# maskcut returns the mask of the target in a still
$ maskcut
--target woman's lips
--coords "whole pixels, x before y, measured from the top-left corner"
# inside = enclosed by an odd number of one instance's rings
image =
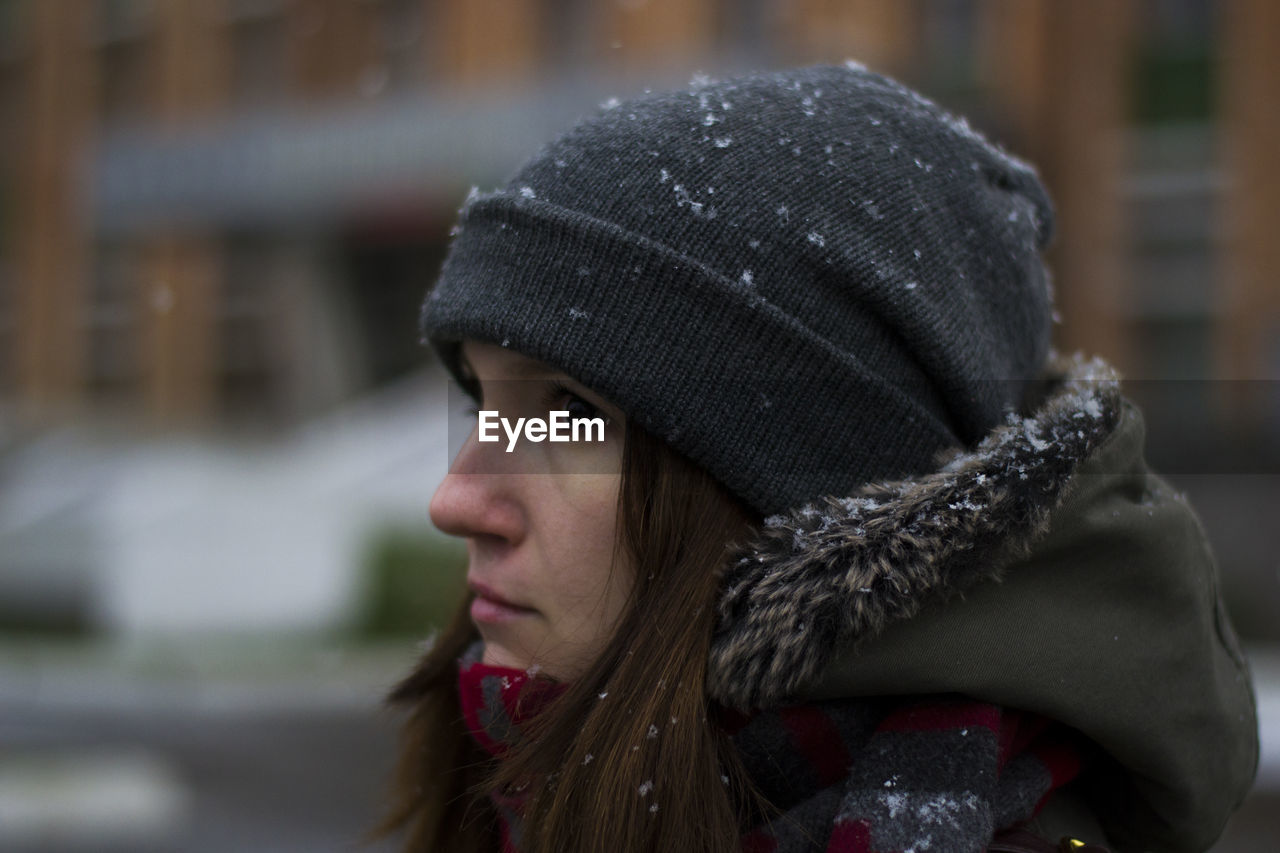
[[[533,614],[534,610],[513,603],[503,598],[486,585],[476,582],[469,582],[468,586],[475,595],[470,608],[470,615],[476,622],[493,623],[504,623]]]

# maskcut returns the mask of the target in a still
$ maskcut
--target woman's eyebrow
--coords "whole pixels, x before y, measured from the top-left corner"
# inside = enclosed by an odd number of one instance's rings
[[[557,369],[538,361],[526,358],[522,358],[510,366],[508,370],[508,379],[514,380],[533,379],[572,379],[568,375]],[[468,378],[478,381],[478,375],[466,356],[459,351],[457,358],[461,370]]]
[[[557,369],[538,361],[529,359],[520,361],[511,367],[512,378],[519,379],[560,379],[573,380],[568,375]]]

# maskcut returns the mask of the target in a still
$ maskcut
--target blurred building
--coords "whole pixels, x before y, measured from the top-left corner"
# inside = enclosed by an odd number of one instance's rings
[[[0,20],[0,400],[27,423],[120,416],[159,424],[290,422],[421,363],[414,330],[417,302],[440,261],[453,208],[471,183],[492,183],[549,136],[604,97],[711,73],[854,57],[907,79],[952,107],[971,112],[995,136],[1041,165],[1062,210],[1055,264],[1066,343],[1106,353],[1136,376],[1267,378],[1277,375],[1280,296],[1264,271],[1276,269],[1277,180],[1265,161],[1280,144],[1272,93],[1280,82],[1275,4],[1262,0],[1078,0],[740,0],[3,0]]]

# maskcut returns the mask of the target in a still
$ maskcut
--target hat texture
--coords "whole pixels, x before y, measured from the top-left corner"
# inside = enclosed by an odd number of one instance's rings
[[[457,343],[469,338],[506,346],[555,366],[617,404],[629,417],[698,463],[759,512],[771,514],[823,495],[850,495],[865,483],[933,470],[939,450],[974,444],[1020,402],[1022,385],[1037,376],[1048,354],[1052,314],[1049,282],[1040,255],[1052,231],[1052,206],[1034,171],[925,98],[894,81],[851,64],[693,83],[684,90],[609,103],[529,160],[503,189],[469,196],[441,276],[423,306],[422,331],[457,376]]]

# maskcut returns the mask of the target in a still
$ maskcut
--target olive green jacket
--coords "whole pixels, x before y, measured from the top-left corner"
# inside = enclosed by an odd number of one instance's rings
[[[767,520],[762,537],[743,550],[728,573],[709,673],[711,695],[734,707],[763,707],[782,701],[952,692],[1045,715],[1080,730],[1102,754],[1073,789],[1117,851],[1202,851],[1211,846],[1253,782],[1259,752],[1252,682],[1219,594],[1217,571],[1202,528],[1184,498],[1148,469],[1143,459],[1144,425],[1140,410],[1120,395],[1118,379],[1103,363],[1077,360],[1057,366],[1063,374],[1030,413],[1011,417],[974,451],[958,454],[934,474],[871,488],[854,498],[828,499]]]

